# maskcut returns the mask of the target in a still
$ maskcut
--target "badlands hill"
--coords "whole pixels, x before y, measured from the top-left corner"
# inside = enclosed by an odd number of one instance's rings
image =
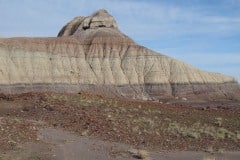
[[[185,98],[193,100],[235,100],[240,99],[240,88],[236,80],[232,77],[226,76],[221,74],[202,71],[185,63],[155,52],[137,44],[130,38],[120,31],[114,18],[106,10],[100,10],[90,16],[86,17],[76,17],[64,26],[59,33],[57,38],[8,38],[0,39],[0,92],[10,94],[28,92],[53,92],[76,93],[83,91],[114,97],[130,98],[137,99],[150,99],[154,100],[163,99],[178,99]]]

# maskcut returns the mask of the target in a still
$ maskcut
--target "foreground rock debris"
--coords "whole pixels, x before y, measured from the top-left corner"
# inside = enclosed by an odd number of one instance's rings
[[[164,55],[157,53],[137,44],[130,38],[122,33],[119,29],[116,21],[106,10],[100,10],[90,16],[86,17],[77,17],[65,25],[59,33],[57,38],[8,38],[0,39],[0,92],[10,94],[37,91],[37,92],[48,91],[74,93],[85,91],[112,97],[117,97],[148,100],[172,99],[191,100],[238,100],[240,96],[240,89],[236,80],[232,77],[226,76],[221,74],[202,71],[187,64]]]
[[[0,160],[92,160],[96,159],[103,160],[134,160],[138,159],[163,160],[207,160],[211,159],[222,160],[239,160],[240,154],[240,110],[239,105],[232,106],[231,102],[221,102],[221,105],[207,102],[202,104],[210,107],[205,109],[190,104],[179,107],[179,104],[162,104],[154,102],[144,101],[129,101],[117,99],[104,98],[99,96],[84,94],[29,93],[28,93],[17,95],[2,95],[0,98]]]

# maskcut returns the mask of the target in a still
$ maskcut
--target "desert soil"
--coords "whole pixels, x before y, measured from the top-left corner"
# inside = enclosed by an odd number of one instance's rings
[[[95,96],[84,93],[77,94],[35,93],[29,93],[17,95],[0,95],[0,159],[7,160],[46,160],[51,159],[55,160],[96,159],[128,159],[145,158],[140,156],[138,152],[143,151],[145,155],[146,159],[239,159],[240,155],[240,108],[238,102],[218,102],[195,104],[186,102],[173,104],[152,102],[130,101],[115,99],[110,99],[99,96]]]

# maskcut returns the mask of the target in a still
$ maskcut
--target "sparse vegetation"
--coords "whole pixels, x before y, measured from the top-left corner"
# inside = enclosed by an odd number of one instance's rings
[[[216,119],[215,124],[220,127],[222,126],[223,119],[220,117],[215,118],[215,121]]]
[[[240,140],[240,131],[237,131],[237,140]]]
[[[147,160],[149,157],[149,152],[145,150],[140,149],[139,151],[138,149],[138,154],[135,156],[138,156],[139,159],[142,159]]]
[[[185,126],[175,122],[173,122],[169,124],[169,128],[168,129],[171,133],[176,134],[180,134],[185,137],[189,137],[197,139],[203,137],[209,137],[209,136],[215,139],[228,139],[237,140],[237,134],[235,134],[232,132],[224,128],[211,126],[206,124],[202,125],[201,126],[199,122],[197,123],[195,123],[191,126]]]
[[[125,101],[100,97],[87,94],[57,94],[26,95],[20,95],[12,101],[7,103],[18,104],[23,100],[32,102],[28,105],[23,105],[19,112],[15,112],[15,107],[8,112],[8,118],[26,118],[35,121],[40,119],[50,126],[78,133],[83,136],[93,136],[105,140],[121,142],[133,145],[151,147],[167,150],[173,149],[196,150],[205,150],[210,141],[214,148],[221,148],[225,150],[239,150],[240,130],[240,125],[239,110],[234,111],[230,110],[203,110],[196,108],[187,108],[170,105],[148,102]],[[5,112],[0,113],[0,117],[5,116]]]

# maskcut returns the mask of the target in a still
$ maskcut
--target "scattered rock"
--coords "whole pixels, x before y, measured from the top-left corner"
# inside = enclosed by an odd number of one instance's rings
[[[145,150],[139,149],[131,149],[127,151],[135,158],[138,159],[148,160],[150,155],[149,156],[149,152]]]
[[[87,136],[89,131],[87,130],[85,130],[81,132],[81,136]]]
[[[182,99],[183,101],[187,101],[187,98],[183,97]]]

